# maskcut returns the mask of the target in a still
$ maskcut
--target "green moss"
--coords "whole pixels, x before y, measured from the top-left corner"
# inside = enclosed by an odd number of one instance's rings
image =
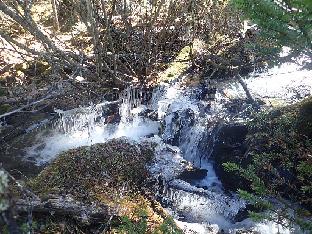
[[[10,111],[12,108],[9,104],[3,104],[1,105],[0,106],[0,114],[3,114]]]
[[[156,232],[156,233],[169,234],[167,233],[174,234],[183,234],[183,231],[179,228],[171,217],[167,218],[164,221],[160,226]]]
[[[121,224],[116,228],[115,232],[122,234],[126,233],[129,234],[145,234],[149,233],[156,234],[183,234],[183,231],[179,228],[171,217],[169,218],[164,219],[164,221],[157,227],[151,232],[149,229],[147,221],[147,216],[144,210],[142,212],[141,210],[140,218],[136,221],[131,220],[128,216],[123,216],[121,219]]]

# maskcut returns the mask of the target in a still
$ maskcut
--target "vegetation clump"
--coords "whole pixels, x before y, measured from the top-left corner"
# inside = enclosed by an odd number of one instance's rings
[[[253,45],[259,49],[259,52],[263,52],[273,54],[282,50],[283,46],[288,47],[290,51],[284,59],[295,57],[301,53],[311,58],[311,51],[312,47],[311,40],[312,33],[311,22],[312,5],[311,0],[293,1],[253,0],[233,0],[230,2],[243,12],[243,16],[257,25],[260,29],[260,35],[262,39],[262,46]],[[307,60],[305,65],[311,67],[311,62]],[[275,57],[275,61],[282,61],[278,56]]]
[[[311,115],[312,99],[308,98],[300,103],[266,112],[260,113],[248,125],[249,131],[247,138],[248,149],[244,157],[250,158],[250,163],[244,166],[234,163],[224,163],[225,168],[229,171],[237,171],[244,178],[250,182],[250,191],[239,190],[242,197],[246,199],[259,208],[272,211],[275,215],[274,218],[279,217],[287,218],[295,223],[299,223],[302,227],[310,230],[312,226],[310,221],[312,208],[312,149],[311,126],[312,122]],[[295,215],[290,215],[288,208],[295,209]],[[255,213],[250,213],[257,218],[262,217]],[[284,206],[276,206],[276,200]],[[264,218],[273,218],[271,216]]]
[[[140,217],[139,221],[135,223],[132,221],[126,216],[122,217],[122,223],[116,230],[117,233],[137,234],[142,233],[151,233],[149,232],[148,231],[148,227],[147,223],[146,214],[143,209],[143,211],[140,211]],[[152,232],[154,234],[159,234],[163,233],[164,234],[183,234],[183,232],[177,227],[172,218],[166,218],[163,223]]]

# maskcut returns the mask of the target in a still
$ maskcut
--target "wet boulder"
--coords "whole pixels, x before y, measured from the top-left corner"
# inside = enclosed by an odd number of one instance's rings
[[[247,188],[247,181],[236,176],[231,172],[227,172],[224,168],[222,164],[228,162],[234,162],[239,164],[243,167],[247,165],[251,159],[245,158],[245,154],[247,147],[245,140],[248,132],[248,128],[246,126],[239,124],[222,125],[217,133],[216,140],[214,143],[213,151],[211,157],[216,162],[214,166],[217,174],[226,190],[230,190],[235,191],[239,188]]]
[[[189,183],[193,183],[191,182],[201,180],[203,179],[207,176],[207,172],[209,172],[205,169],[202,169],[194,167],[190,167],[192,168],[187,168],[178,178],[183,180]]]
[[[164,120],[162,132],[162,136],[166,143],[176,146],[180,145],[181,137],[188,129],[193,126],[195,122],[195,115],[194,111],[190,108],[188,108],[183,110],[174,112],[166,116]]]
[[[206,77],[205,79],[202,79],[193,92],[194,92],[195,96],[196,100],[212,101],[215,99],[216,91],[217,93],[216,83],[211,81],[210,79]]]
[[[138,114],[138,115],[142,117],[147,118],[153,121],[158,121],[158,115],[157,111],[150,109],[144,109],[143,111]]]

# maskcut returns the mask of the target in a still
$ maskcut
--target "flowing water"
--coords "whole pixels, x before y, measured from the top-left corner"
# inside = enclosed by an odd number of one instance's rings
[[[290,230],[285,230],[273,223],[253,223],[249,218],[241,222],[235,222],[235,217],[246,205],[244,201],[238,198],[236,194],[228,194],[223,191],[222,185],[213,168],[213,163],[210,158],[214,142],[216,127],[219,120],[226,121],[244,119],[244,109],[234,115],[229,114],[226,105],[235,98],[243,98],[245,94],[237,83],[210,84],[210,89],[216,91],[211,93],[213,97],[205,100],[200,99],[202,89],[198,87],[192,88],[183,85],[188,76],[178,78],[170,84],[164,83],[154,90],[150,102],[142,101],[143,93],[136,94],[131,87],[126,90],[119,103],[108,102],[68,111],[57,110],[59,116],[58,120],[54,122],[52,128],[38,130],[36,143],[27,149],[27,159],[32,160],[39,165],[47,164],[62,151],[81,146],[104,142],[112,138],[127,137],[135,141],[150,140],[158,143],[157,162],[150,169],[152,173],[166,180],[166,185],[161,193],[162,202],[167,204],[167,209],[173,216],[180,227],[184,229],[186,233],[217,233],[222,230],[228,233],[234,233],[238,230],[253,230],[264,234],[283,233],[291,233]],[[274,68],[262,74],[255,73],[245,80],[252,94],[257,98],[267,99],[270,104],[273,100],[286,103],[291,103],[311,94],[312,87],[311,72],[298,70],[298,66],[288,64],[281,68]],[[207,171],[207,175],[200,179],[194,180],[190,183],[174,177],[175,173],[183,161],[188,161],[197,167]],[[119,109],[120,121],[108,121],[113,117],[105,112],[113,105],[117,105]],[[171,155],[162,149],[170,147]],[[245,109],[249,109],[247,104]]]

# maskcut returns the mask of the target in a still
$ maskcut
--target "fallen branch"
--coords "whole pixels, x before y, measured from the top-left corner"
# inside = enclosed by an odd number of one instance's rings
[[[56,97],[57,95],[58,94],[54,95],[48,94],[50,95],[48,95],[43,98],[30,103],[19,108],[14,110],[1,115],[0,116],[0,121],[3,117],[4,118],[11,115],[19,112],[23,112],[23,110],[34,105],[42,102],[50,98]]]
[[[114,217],[114,212],[112,212],[111,208],[105,205],[101,205],[95,204],[89,205],[79,202],[75,200],[69,196],[63,197],[56,197],[47,199],[43,201],[39,199],[29,201],[22,199],[17,200],[15,204],[18,213],[26,213],[31,205],[33,214],[44,215],[65,216],[70,217],[83,224],[88,225],[93,224],[104,223],[108,221],[113,214]]]
[[[253,107],[258,108],[259,108],[259,106],[258,102],[254,99],[249,91],[249,90],[246,84],[243,80],[241,76],[239,74],[237,78],[237,79],[240,84],[245,92],[247,98],[252,105]]]
[[[51,195],[48,199],[43,200],[41,199],[29,189],[24,186],[18,181],[8,172],[0,166],[1,168],[8,176],[23,194],[23,199],[19,199],[15,201],[13,206],[11,206],[15,211],[21,214],[29,214],[31,208],[31,214],[47,215],[64,216],[70,217],[81,223],[86,225],[102,223],[107,222],[110,218],[115,216],[115,212],[111,208],[106,205],[100,204],[102,205],[96,204],[87,205],[81,202],[75,200],[70,196],[55,196]],[[10,208],[8,212],[10,212]]]

